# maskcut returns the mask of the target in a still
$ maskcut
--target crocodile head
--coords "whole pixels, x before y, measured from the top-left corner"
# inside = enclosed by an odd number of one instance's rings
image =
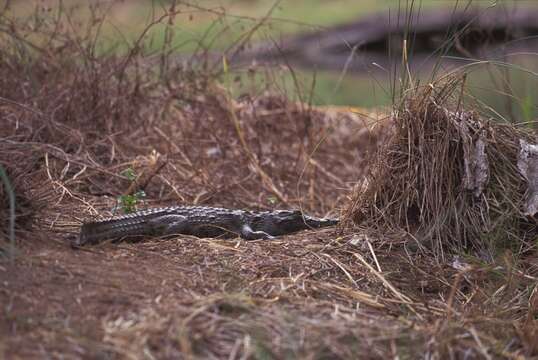
[[[302,230],[313,228],[319,228],[327,226],[332,226],[337,224],[339,220],[312,217],[304,214],[299,210],[278,210],[272,212],[262,213],[257,217],[252,225],[253,229],[266,232],[271,235],[276,236],[291,233]]]
[[[334,226],[338,224],[339,223],[338,219],[326,218],[318,218],[314,217],[304,214],[301,215],[302,220],[307,226],[309,228],[320,228],[330,226]]]

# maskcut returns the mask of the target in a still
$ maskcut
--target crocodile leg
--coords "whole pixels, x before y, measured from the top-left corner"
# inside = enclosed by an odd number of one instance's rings
[[[243,225],[241,229],[241,231],[240,236],[246,240],[268,239],[273,239],[274,237],[267,233],[263,231],[253,231],[253,229],[248,225]]]

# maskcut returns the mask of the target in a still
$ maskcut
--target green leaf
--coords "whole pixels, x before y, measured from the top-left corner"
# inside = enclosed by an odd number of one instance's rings
[[[124,176],[125,177],[129,180],[132,181],[136,180],[137,176],[134,170],[130,167],[121,172],[120,175]]]
[[[136,207],[138,200],[136,196],[134,195],[120,195],[118,199],[119,205],[124,213],[128,214],[136,211]]]
[[[533,98],[531,95],[527,94],[522,100],[521,105],[520,104],[522,115],[523,121],[528,122],[532,121],[533,120],[534,110]]]

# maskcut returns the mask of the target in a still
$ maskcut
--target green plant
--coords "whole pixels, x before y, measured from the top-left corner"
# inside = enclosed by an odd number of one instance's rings
[[[139,203],[146,195],[144,191],[137,191],[136,193],[127,195],[121,195],[118,199],[119,205],[123,212],[127,214],[130,213],[135,212]]]
[[[118,206],[122,211],[124,213],[128,214],[136,211],[138,205],[146,195],[143,190],[139,190],[132,194],[123,194],[118,197]],[[130,167],[121,172],[120,175],[124,176],[131,182],[130,187],[137,180],[137,175],[133,169]]]
[[[15,251],[15,216],[16,218],[15,211],[15,194],[8,176],[3,166],[0,163],[0,178],[6,190],[9,201],[9,214],[10,212],[9,221],[9,229],[10,249],[8,253],[13,262]]]
[[[530,94],[526,94],[523,98],[520,104],[522,116],[522,120],[525,122],[529,123],[533,121],[534,116],[534,110],[535,106],[533,98],[534,97]]]
[[[137,176],[134,170],[130,167],[121,172],[120,175],[121,175],[125,177],[132,182],[133,182],[136,180]]]

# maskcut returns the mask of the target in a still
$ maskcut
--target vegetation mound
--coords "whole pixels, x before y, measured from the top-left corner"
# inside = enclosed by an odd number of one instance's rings
[[[460,79],[455,77],[450,80],[407,93],[400,106],[393,115],[394,131],[391,138],[380,150],[365,181],[354,193],[354,199],[347,213],[357,224],[374,227],[383,231],[404,229],[419,246],[428,248],[441,257],[447,249],[459,251],[472,247],[491,261],[497,250],[509,247],[518,252],[523,252],[533,245],[528,243],[536,234],[535,222],[529,215],[529,198],[532,194],[533,179],[530,172],[522,172],[522,166],[533,166],[532,160],[525,158],[525,146],[533,142],[534,136],[528,129],[511,124],[482,118],[477,112],[464,110],[460,91],[464,85]]]

